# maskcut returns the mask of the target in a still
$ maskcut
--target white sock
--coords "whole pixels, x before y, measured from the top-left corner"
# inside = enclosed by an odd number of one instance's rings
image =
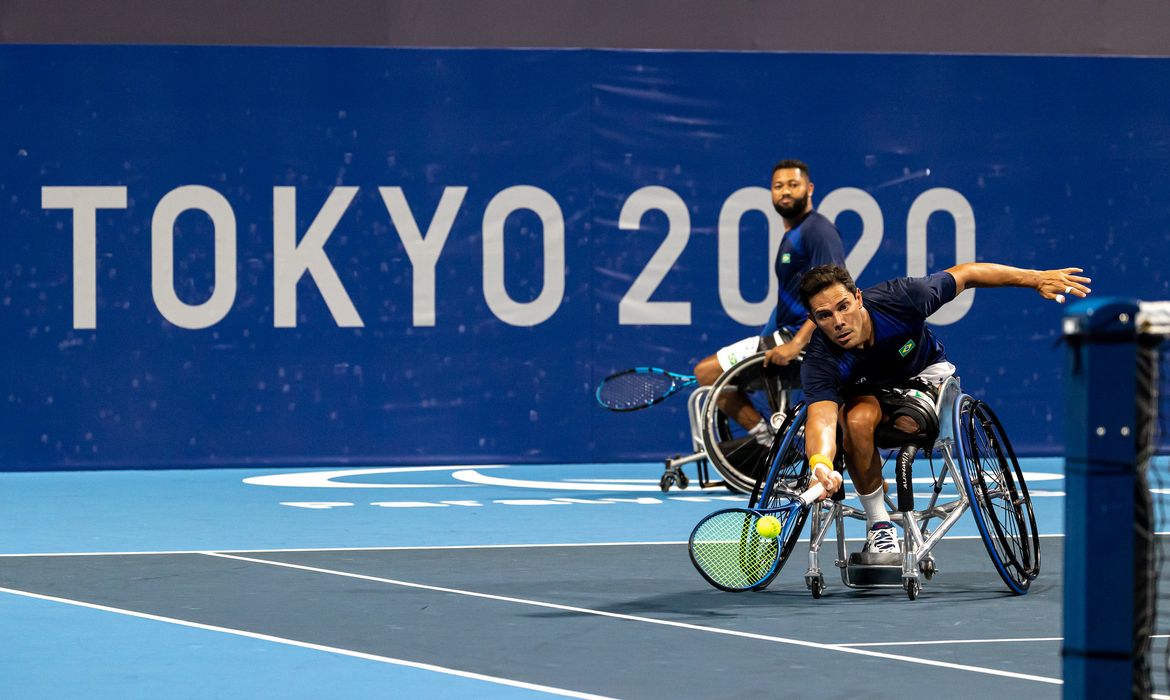
[[[884,497],[884,488],[880,485],[877,490],[869,494],[859,494],[859,498],[866,513],[867,528],[871,527],[877,522],[890,520],[890,516],[885,506]]]

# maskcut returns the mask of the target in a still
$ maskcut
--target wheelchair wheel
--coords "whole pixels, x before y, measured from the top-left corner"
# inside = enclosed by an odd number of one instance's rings
[[[956,428],[964,484],[980,534],[997,571],[1010,590],[1017,595],[1025,594],[1040,571],[1040,543],[1035,519],[1024,477],[1010,443],[997,417],[985,403],[964,394],[959,409],[955,412]]]
[[[717,398],[722,392],[739,390],[767,420],[778,413],[782,415],[787,407],[786,394],[781,390],[780,369],[763,366],[764,352],[741,361],[720,376],[712,386],[704,407],[701,422],[701,437],[706,455],[730,489],[744,493],[750,492],[757,481],[765,475],[769,461],[769,446],[761,444],[719,408]]]
[[[809,470],[804,451],[804,432],[807,415],[807,407],[800,403],[793,416],[789,417],[768,453],[765,467],[749,501],[749,507],[762,509],[780,506],[790,498],[802,492],[807,486],[809,479]]]
[[[794,415],[788,419],[768,453],[767,470],[753,491],[748,507],[764,509],[779,506],[805,489],[809,480],[809,469],[804,453],[804,428],[808,409],[801,404]],[[792,516],[798,519],[785,540],[780,543],[779,564],[776,568],[776,574],[782,569],[798,542],[810,509],[802,509]],[[758,585],[754,590],[762,589],[773,580],[774,576]]]

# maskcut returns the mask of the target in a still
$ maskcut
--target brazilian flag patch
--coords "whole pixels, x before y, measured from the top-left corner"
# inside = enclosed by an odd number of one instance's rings
[[[912,340],[908,340],[898,351],[901,357],[905,357],[909,353],[915,348],[915,342]]]
[[[781,257],[781,261],[783,264],[787,264],[791,262],[791,253],[783,253]]]

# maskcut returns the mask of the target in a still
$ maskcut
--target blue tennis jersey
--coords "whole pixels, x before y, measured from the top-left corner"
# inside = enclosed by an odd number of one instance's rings
[[[808,315],[800,301],[799,288],[801,276],[812,267],[829,264],[845,267],[845,256],[840,235],[834,224],[821,214],[813,211],[786,233],[781,242],[774,265],[779,290],[776,312],[773,318],[761,333],[765,335],[778,328],[789,327],[795,330],[807,320]]]
[[[926,325],[926,318],[956,297],[956,281],[950,273],[944,271],[922,278],[899,278],[862,290],[862,304],[869,313],[874,332],[874,344],[867,348],[845,349],[832,342],[818,327],[808,344],[801,370],[801,376],[807,402],[834,401],[840,404],[847,397],[872,393],[876,389],[897,385],[919,374],[928,366],[946,360],[944,347]]]

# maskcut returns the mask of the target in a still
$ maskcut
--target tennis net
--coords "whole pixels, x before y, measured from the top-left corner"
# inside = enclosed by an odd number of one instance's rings
[[[1136,432],[1134,606],[1134,696],[1170,696],[1170,647],[1167,643],[1167,635],[1170,630],[1170,571],[1167,560],[1170,532],[1170,433],[1167,429],[1167,420],[1170,415],[1170,303],[1141,303],[1137,320]]]
[[[1083,302],[1065,311],[1064,334],[1069,347],[1066,443],[1066,478],[1064,634],[1064,697],[1170,697],[1170,648],[1167,643],[1170,616],[1170,429],[1170,303],[1108,298]]]

